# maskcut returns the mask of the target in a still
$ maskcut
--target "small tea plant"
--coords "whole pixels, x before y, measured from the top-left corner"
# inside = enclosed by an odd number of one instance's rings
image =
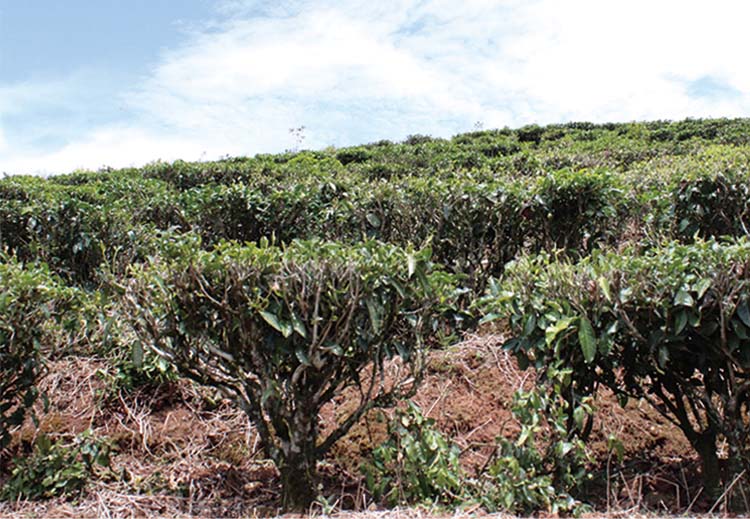
[[[109,467],[111,446],[106,439],[94,438],[90,430],[78,435],[70,445],[60,441],[53,442],[46,434],[40,434],[37,438],[33,451],[30,456],[16,459],[10,478],[0,490],[0,499],[12,500],[25,499],[44,499],[61,496],[72,497],[80,493],[95,471],[96,466]]]
[[[585,511],[585,506],[572,496],[586,480],[585,463],[590,461],[584,442],[570,433],[567,428],[567,408],[569,404],[557,392],[534,389],[529,391],[517,391],[513,396],[512,412],[521,427],[518,437],[513,439],[499,437],[494,461],[488,464],[485,472],[479,475],[475,493],[477,501],[490,511],[502,511],[524,515],[542,510],[553,514]],[[550,366],[548,376],[558,380],[565,380],[571,373]]]
[[[551,395],[544,391],[518,391],[514,396],[512,414],[522,427],[516,439],[498,438],[495,451],[482,470],[472,477],[463,470],[460,463],[461,449],[436,428],[434,420],[425,417],[418,406],[410,402],[405,410],[397,412],[390,424],[388,439],[374,450],[371,459],[361,466],[367,487],[376,500],[387,502],[390,506],[421,504],[449,506],[478,504],[487,510],[527,515],[539,511],[554,513],[583,511],[586,507],[572,496],[586,479],[585,463],[589,460],[584,443],[579,439],[570,437],[566,427],[566,402],[557,395]],[[554,378],[569,377],[568,371],[551,369]]]
[[[389,439],[373,451],[371,460],[363,465],[367,487],[377,500],[383,500],[392,505],[404,503],[433,503],[451,504],[459,502],[465,498],[466,476],[460,466],[460,449],[436,429],[434,420],[424,417],[420,408],[410,401],[406,409],[398,412],[389,425]]]

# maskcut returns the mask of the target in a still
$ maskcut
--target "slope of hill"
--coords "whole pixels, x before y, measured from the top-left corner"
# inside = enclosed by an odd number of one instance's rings
[[[313,511],[362,510],[429,503],[441,510],[532,512],[597,511],[748,511],[746,492],[750,351],[748,227],[750,223],[750,119],[606,124],[575,123],[466,133],[447,140],[416,135],[399,144],[386,141],[348,148],[241,157],[202,163],[154,163],[139,169],[82,171],[47,178],[12,176],[0,180],[0,406],[0,515],[265,515],[313,501]],[[283,474],[297,451],[284,449],[297,440],[313,461],[311,473],[290,478]],[[691,433],[712,433],[717,473]],[[315,496],[294,494],[295,479],[310,479]],[[419,408],[380,395],[403,393]]]

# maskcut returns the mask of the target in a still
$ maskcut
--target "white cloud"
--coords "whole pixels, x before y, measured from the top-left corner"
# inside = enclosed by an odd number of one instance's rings
[[[739,115],[748,113],[746,72],[736,65],[748,43],[746,33],[740,30],[736,21],[748,15],[748,8],[736,2],[717,2],[713,3],[664,1],[656,3],[639,0],[628,2],[600,2],[583,0],[572,3],[541,2],[525,12],[530,29],[520,40],[516,56],[523,61],[517,77],[525,84],[528,95],[549,105],[548,117],[564,116],[600,120],[609,119],[676,118],[712,115]],[[704,74],[724,78],[734,87],[745,91],[744,99],[730,106],[708,106],[686,96],[684,81],[696,79]]]
[[[447,79],[441,71],[369,30],[364,20],[355,19],[340,11],[326,10],[307,13],[282,21],[261,20],[237,23],[221,35],[199,38],[194,46],[167,55],[164,63],[133,97],[131,101],[143,110],[154,110],[158,119],[183,127],[226,125],[233,128],[239,120],[243,129],[270,124],[283,130],[314,114],[319,105],[336,105],[367,100],[376,108],[380,100],[410,101],[417,104],[427,102],[432,107],[448,108],[461,100],[446,94]],[[280,126],[272,120],[256,115],[273,115],[284,119]]]
[[[64,146],[60,149],[46,154],[40,162],[39,157],[27,156],[16,156],[2,162],[0,171],[8,173],[31,173],[54,174],[68,172],[78,169],[96,169],[107,166],[116,167],[126,167],[140,165],[159,159],[170,161],[179,159],[200,160],[209,155],[216,156],[221,155],[215,143],[208,143],[199,138],[180,136],[173,137],[156,134],[134,128],[112,127],[95,130],[84,139]]]
[[[750,9],[735,2],[720,2],[709,7],[699,2],[599,2],[594,0],[517,2],[471,1],[457,5],[440,0],[409,2],[396,0],[388,2],[302,3],[294,16],[237,21],[221,34],[198,37],[194,46],[167,55],[165,63],[145,86],[146,105],[152,92],[165,92],[187,103],[215,107],[251,106],[255,100],[282,108],[294,107],[293,117],[315,119],[321,104],[345,109],[349,102],[368,102],[374,114],[393,101],[403,105],[403,118],[419,120],[428,114],[437,119],[492,119],[492,123],[514,125],[570,119],[610,120],[747,114],[748,71],[738,66],[748,42],[741,25]],[[708,103],[688,97],[684,83],[706,75],[719,78],[746,95],[730,102]],[[203,120],[187,110],[180,110],[175,123]],[[439,128],[438,133],[449,134],[463,128]]]
[[[445,136],[470,129],[476,120],[488,127],[579,120],[604,121],[750,115],[750,69],[741,66],[749,41],[743,24],[750,16],[750,4],[724,0],[711,3],[672,0],[650,1],[467,0],[458,4],[447,0],[305,1],[271,3],[225,0],[220,8],[232,18],[193,33],[183,46],[165,51],[150,75],[126,90],[118,99],[132,119],[90,128],[85,136],[47,154],[31,148],[13,154],[0,148],[0,169],[64,171],[67,167],[136,164],[160,158],[215,158],[221,155],[279,151],[294,145],[287,129],[303,125],[307,126],[307,146],[341,145],[383,138],[399,139],[412,132]],[[689,86],[704,78],[737,94],[700,96]],[[0,101],[0,112],[22,113],[31,100],[16,95],[15,101]]]

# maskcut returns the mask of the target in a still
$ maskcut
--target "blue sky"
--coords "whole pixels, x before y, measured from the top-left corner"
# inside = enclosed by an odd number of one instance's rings
[[[271,2],[239,0],[0,0],[0,173],[61,173],[77,169],[139,165],[156,160],[207,160],[227,156],[282,151],[296,145],[288,129],[305,125],[304,147],[342,146],[384,139],[398,140],[414,133],[448,136],[471,130],[478,121],[486,128],[576,120],[615,121],[750,116],[750,69],[744,65],[750,37],[745,25],[750,16],[750,6],[738,1],[634,0],[626,1],[580,0],[343,0],[284,0]]]

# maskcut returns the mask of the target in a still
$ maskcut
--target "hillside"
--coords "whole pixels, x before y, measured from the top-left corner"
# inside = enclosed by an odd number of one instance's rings
[[[385,141],[347,148],[230,158],[215,162],[157,162],[138,169],[83,171],[49,177],[9,176],[0,186],[0,515],[228,516],[276,514],[279,510],[359,511],[425,504],[438,514],[461,508],[464,513],[747,512],[750,431],[750,119],[606,124],[575,123],[466,133],[447,140],[415,135],[400,143]]]

